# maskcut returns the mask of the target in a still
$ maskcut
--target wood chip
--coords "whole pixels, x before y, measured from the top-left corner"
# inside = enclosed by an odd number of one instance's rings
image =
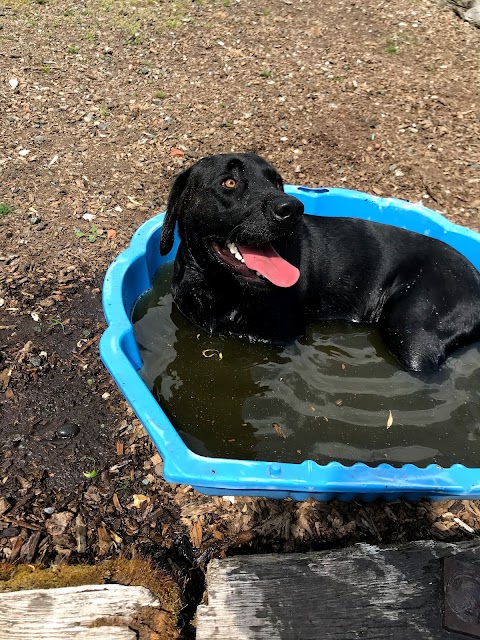
[[[41,535],[40,530],[30,536],[28,540],[22,547],[20,555],[20,560],[24,562],[24,563],[28,563],[32,561],[35,555]]]
[[[150,461],[153,463],[151,464],[155,466],[163,461],[159,453],[155,453],[150,459]]]
[[[0,391],[4,391],[7,389],[10,379],[12,373],[12,369],[10,368],[5,368],[4,370],[0,372]]]
[[[45,524],[46,529],[49,535],[54,536],[62,535],[66,530],[70,523],[73,517],[73,513],[68,511],[63,512],[55,513],[49,518]]]
[[[458,517],[454,517],[453,519],[455,523],[466,531],[471,534],[475,534],[475,529],[474,529],[468,525],[459,518]]]
[[[190,537],[193,547],[200,548],[202,540],[203,534],[201,523],[198,519],[193,526],[190,532]]]
[[[150,497],[140,494],[135,494],[131,497],[133,497],[133,506],[136,508],[140,508],[144,505],[146,506],[150,501]]]
[[[77,546],[77,553],[85,553],[86,549],[86,526],[81,515],[82,514],[78,514],[75,521],[75,534]]]
[[[0,515],[2,515],[6,513],[11,507],[11,505],[7,498],[3,497],[0,497]]]
[[[117,493],[114,493],[112,499],[114,505],[116,510],[120,513],[124,512],[123,511],[121,504],[118,497]]]
[[[98,555],[102,556],[107,554],[112,544],[112,540],[109,533],[104,525],[97,528],[98,542]]]

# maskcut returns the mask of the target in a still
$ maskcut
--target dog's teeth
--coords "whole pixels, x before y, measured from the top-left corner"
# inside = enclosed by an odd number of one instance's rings
[[[261,276],[263,275],[259,272],[257,271],[255,272],[257,276]]]
[[[237,260],[242,261],[242,257],[240,253],[238,251],[238,249],[234,255]]]
[[[234,256],[238,251],[234,243],[228,243],[227,245],[229,249],[229,250]]]

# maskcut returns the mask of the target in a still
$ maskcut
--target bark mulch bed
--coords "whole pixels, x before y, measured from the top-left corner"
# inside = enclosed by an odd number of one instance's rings
[[[301,550],[340,546],[360,541],[387,543],[424,538],[447,540],[471,539],[480,531],[480,507],[476,501],[325,504],[248,498],[230,499],[203,497],[188,487],[164,483],[162,463],[145,432],[113,384],[98,358],[98,339],[104,328],[99,287],[108,264],[127,244],[136,227],[164,206],[171,180],[180,169],[203,155],[231,150],[259,152],[277,166],[288,182],[353,188],[418,201],[443,212],[458,223],[480,229],[480,31],[429,0],[339,0],[319,3],[315,0],[205,0],[201,2],[141,0],[5,0],[0,8],[0,461],[0,560],[49,566],[103,561],[119,555],[143,555],[175,577],[184,592],[183,629],[202,593],[202,574],[210,558],[235,553]],[[61,438],[65,430],[78,430],[73,438]]]

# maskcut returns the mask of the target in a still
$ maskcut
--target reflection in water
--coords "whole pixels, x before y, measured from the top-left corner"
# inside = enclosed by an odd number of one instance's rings
[[[311,458],[322,464],[335,460],[348,464],[359,461],[375,464],[385,461],[397,466],[408,462],[423,466],[432,463],[449,466],[457,461],[471,467],[480,466],[480,350],[478,344],[451,357],[440,371],[429,375],[413,374],[399,369],[395,360],[384,348],[376,331],[368,326],[333,323],[312,326],[306,335],[286,348],[234,337],[209,337],[191,324],[173,307],[169,286],[172,268],[163,268],[152,289],[137,303],[134,314],[134,330],[143,360],[142,377],[188,446],[199,454],[219,457],[298,462]],[[389,410],[394,423],[387,429]]]

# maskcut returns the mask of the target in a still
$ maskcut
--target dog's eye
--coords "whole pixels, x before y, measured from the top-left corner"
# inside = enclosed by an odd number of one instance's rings
[[[230,189],[232,189],[236,187],[237,182],[232,178],[228,178],[223,181],[222,185]]]

